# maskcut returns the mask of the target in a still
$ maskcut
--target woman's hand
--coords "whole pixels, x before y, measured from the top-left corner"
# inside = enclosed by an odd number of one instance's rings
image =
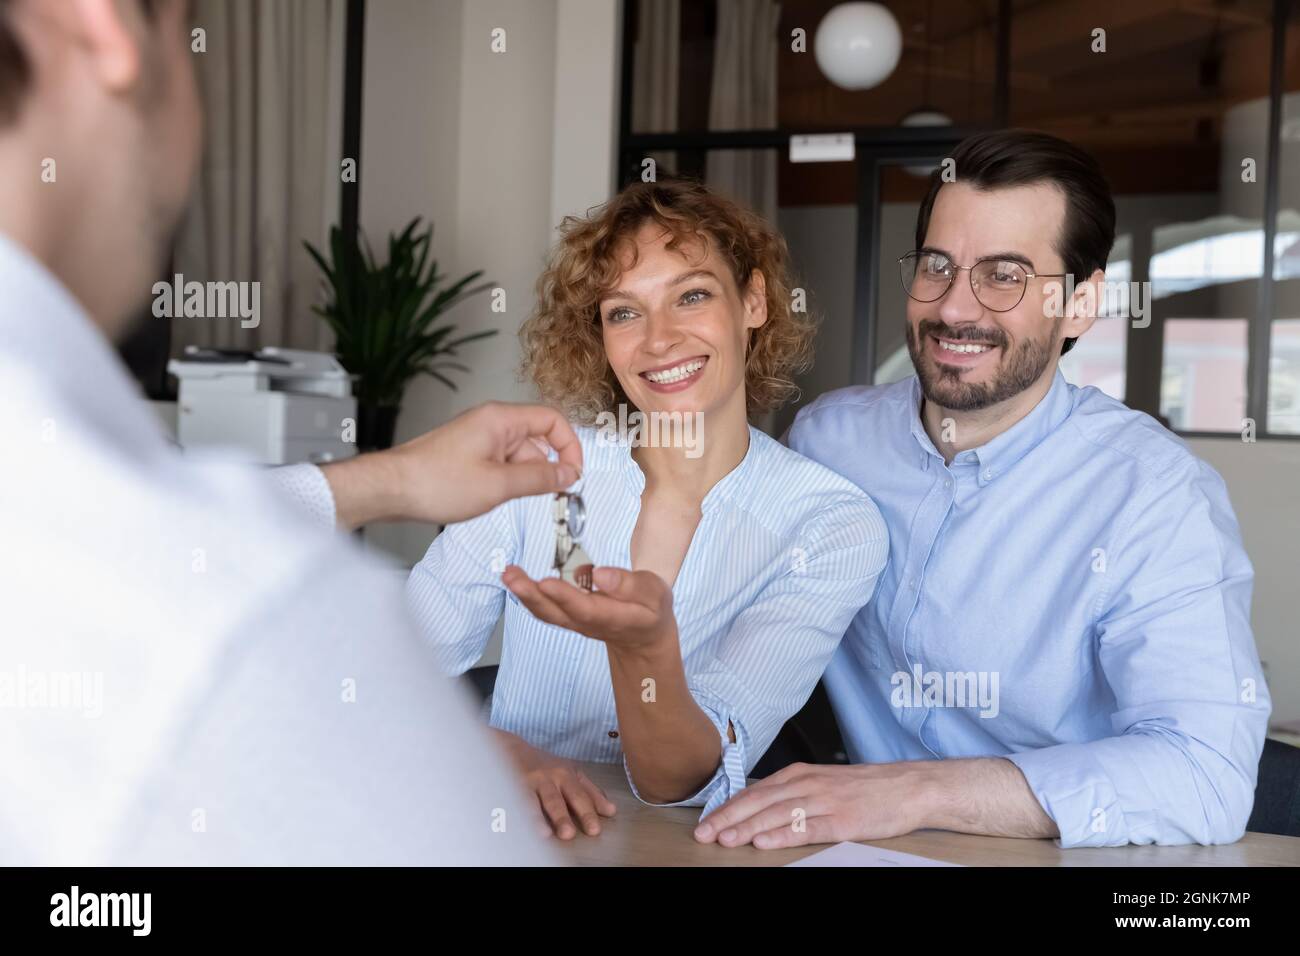
[[[602,789],[590,780],[574,762],[551,755],[531,746],[517,736],[501,730],[495,730],[525,782],[526,787],[535,794],[544,816],[556,836],[563,840],[574,839],[579,825],[588,836],[597,836],[601,831],[600,816],[612,817],[617,810]]]
[[[519,567],[509,566],[502,577],[503,582],[538,619],[601,641],[606,645],[620,739],[629,774],[642,797],[652,803],[672,803],[693,795],[715,772],[721,756],[719,731],[692,695],[687,681],[669,586],[653,572],[601,567],[592,572],[598,592],[587,592],[555,577],[533,582]],[[734,730],[727,730],[734,743]]]
[[[667,646],[676,647],[678,638],[672,607],[672,592],[659,576],[650,571],[631,571],[607,567],[595,568],[593,576],[597,591],[588,592],[555,577],[534,581],[519,567],[512,565],[505,569],[501,581],[538,620],[605,642],[614,651],[640,651]]]

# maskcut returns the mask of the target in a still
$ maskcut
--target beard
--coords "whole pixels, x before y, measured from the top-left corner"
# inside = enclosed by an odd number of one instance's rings
[[[909,321],[905,327],[908,351],[927,401],[944,409],[959,412],[979,411],[1007,400],[1026,390],[1040,378],[1052,359],[1053,347],[1062,319],[1058,316],[1049,335],[1040,340],[1028,340],[1009,350],[1007,336],[999,329],[953,328],[940,321],[926,319],[919,322],[919,336]],[[925,352],[923,341],[931,334],[947,339],[987,344],[998,348],[1002,354],[992,380],[985,382],[967,382],[962,379],[964,369],[934,363]]]

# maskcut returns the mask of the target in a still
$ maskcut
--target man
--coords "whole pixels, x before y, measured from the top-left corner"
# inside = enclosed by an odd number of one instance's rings
[[[1115,226],[1114,200],[1093,158],[1051,136],[1013,130],[972,136],[955,151],[955,183],[935,174],[918,216],[915,253],[901,261],[908,299],[905,334],[917,376],[896,384],[832,391],[801,411],[788,436],[790,446],[851,478],[877,501],[889,528],[891,555],[872,602],[855,618],[824,679],[854,766],[790,766],[738,795],[699,825],[698,840],[764,847],[889,837],[926,827],[1014,837],[1058,837],[1062,846],[1232,842],[1242,835],[1249,815],[1270,705],[1248,620],[1252,572],[1222,480],[1156,421],[1094,390],[1071,387],[1057,369],[1059,358],[1094,322]]]
[[[170,449],[108,344],[146,295],[189,191],[198,155],[198,114],[184,0],[0,0],[0,417],[8,427],[0,479],[0,578],[5,619],[0,639],[0,859],[4,864],[547,863],[516,785],[458,691],[441,678],[405,619],[400,584],[271,489],[260,474],[230,466],[195,467]],[[349,527],[380,517],[460,521],[513,496],[558,490],[574,482],[582,464],[576,436],[556,413],[542,408],[493,404],[398,449],[320,469],[302,465],[280,473],[280,483]],[[545,440],[560,453],[551,464],[533,440]]]

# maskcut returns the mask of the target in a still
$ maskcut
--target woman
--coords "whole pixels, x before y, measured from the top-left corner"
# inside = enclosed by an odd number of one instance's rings
[[[574,489],[586,505],[577,541],[596,567],[593,594],[556,576],[556,510],[553,496],[519,499],[441,533],[410,577],[407,596],[443,667],[459,674],[477,662],[504,607],[504,643],[490,716],[557,835],[595,834],[614,807],[574,762],[623,760],[634,794],[654,804],[704,805],[706,814],[738,791],[781,727],[806,701],[852,617],[869,599],[887,555],[886,529],[873,503],[853,484],[750,427],[748,418],[776,407],[796,391],[790,376],[808,363],[813,325],[793,310],[785,243],[765,222],[695,182],[636,183],[586,218],[567,218],[539,290],[538,309],[521,329],[525,372],[545,398],[573,418],[583,446],[583,474]],[[610,441],[610,422],[635,421],[638,413],[659,426]]]

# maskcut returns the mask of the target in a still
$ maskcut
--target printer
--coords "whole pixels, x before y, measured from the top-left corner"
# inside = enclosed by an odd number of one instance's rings
[[[350,375],[331,354],[310,351],[270,347],[249,351],[188,346],[182,358],[170,360],[167,370],[179,379],[177,439],[182,448],[219,447],[240,449],[262,464],[275,465],[304,462],[322,463],[354,456],[357,405],[352,393]]]

